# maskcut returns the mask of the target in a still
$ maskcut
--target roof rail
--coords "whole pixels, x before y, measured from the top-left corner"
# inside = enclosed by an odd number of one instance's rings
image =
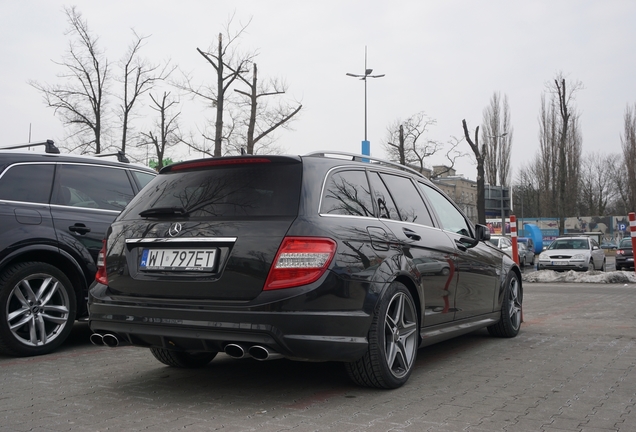
[[[345,152],[328,150],[320,150],[322,151],[311,152],[302,156],[315,157],[330,157],[327,155],[345,156],[350,157],[352,161],[357,161],[366,162],[371,161],[376,163],[388,165],[411,173],[423,178],[426,178],[422,173],[409,167],[403,165],[396,162],[389,161],[384,159],[371,156]]]
[[[125,156],[125,153],[120,150],[116,151],[118,152],[113,153],[103,154],[104,153],[97,154],[94,156],[99,157],[116,156],[118,161],[121,162],[126,163],[130,163],[129,159]]]
[[[59,154],[60,150],[56,147],[53,140],[45,140],[47,141],[36,143],[30,143],[0,148],[0,150],[15,149],[32,147],[39,146],[45,146],[45,152],[53,154]]]

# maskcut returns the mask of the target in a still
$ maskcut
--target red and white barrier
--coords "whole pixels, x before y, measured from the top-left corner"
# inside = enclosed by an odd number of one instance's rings
[[[516,215],[510,215],[510,230],[512,245],[512,257],[516,264],[519,265],[518,247],[517,234],[517,230]]]
[[[631,211],[628,215],[629,219],[631,236],[632,246],[632,252],[636,251],[636,213]],[[634,271],[636,272],[636,265]]]

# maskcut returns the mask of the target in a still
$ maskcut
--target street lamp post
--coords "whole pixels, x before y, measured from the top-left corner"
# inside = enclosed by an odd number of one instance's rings
[[[365,45],[365,55],[364,74],[360,75],[360,74],[345,73],[348,76],[359,78],[364,81],[364,141],[362,141],[362,155],[370,155],[370,143],[367,138],[367,78],[377,78],[384,77],[386,74],[372,75],[373,69],[367,68],[367,48]]]

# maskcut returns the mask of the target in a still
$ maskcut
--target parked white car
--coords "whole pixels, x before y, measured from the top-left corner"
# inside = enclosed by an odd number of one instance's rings
[[[579,237],[560,237],[555,240],[540,254],[537,269],[540,270],[548,269],[560,271],[573,270],[581,271],[596,270],[605,271],[605,253],[600,247],[597,241],[590,237],[583,236]]]
[[[495,235],[491,235],[489,241],[491,244],[505,252],[506,254],[512,258],[512,243],[510,237]]]

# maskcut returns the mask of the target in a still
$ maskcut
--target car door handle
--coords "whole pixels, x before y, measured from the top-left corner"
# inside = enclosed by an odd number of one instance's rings
[[[83,224],[78,223],[68,228],[71,232],[82,235],[86,234],[91,231],[91,229]]]
[[[403,231],[406,236],[411,239],[417,241],[421,240],[421,237],[412,230],[407,228],[403,228]]]
[[[467,251],[468,248],[467,247],[464,243],[462,243],[461,239],[457,239],[456,238],[455,243],[458,249],[464,252]]]

